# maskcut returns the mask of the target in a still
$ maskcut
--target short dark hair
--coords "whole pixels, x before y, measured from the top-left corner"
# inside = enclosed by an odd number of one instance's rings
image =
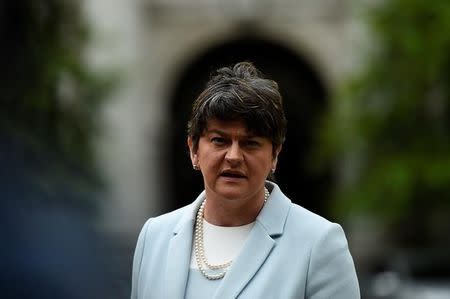
[[[214,119],[225,121],[243,120],[246,124],[248,130],[258,136],[266,137],[272,141],[274,152],[276,148],[284,143],[286,132],[286,120],[282,104],[282,98],[276,82],[265,78],[261,72],[250,62],[240,62],[231,67],[224,67],[216,70],[208,82],[205,89],[202,91],[193,104],[191,117],[188,123],[188,134],[192,140],[195,152],[198,147],[198,143],[200,138],[207,128],[208,121]]]

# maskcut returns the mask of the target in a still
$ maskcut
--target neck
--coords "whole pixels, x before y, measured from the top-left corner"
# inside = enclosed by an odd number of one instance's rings
[[[240,226],[254,222],[258,215],[264,205],[264,189],[252,198],[244,201],[238,200],[223,199],[207,196],[207,200],[205,204],[204,216],[205,220],[212,224],[220,226]]]

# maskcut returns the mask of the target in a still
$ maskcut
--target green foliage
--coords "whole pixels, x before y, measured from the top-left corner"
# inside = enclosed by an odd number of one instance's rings
[[[368,66],[360,75],[343,88],[336,100],[336,108],[330,118],[325,134],[325,139],[328,145],[325,154],[338,154],[342,168],[351,174],[342,177],[338,192],[338,199],[333,209],[343,216],[358,214],[371,214],[389,223],[413,217],[420,206],[421,221],[433,221],[433,216],[443,211],[450,212],[450,34],[450,3],[446,0],[389,0],[372,10],[368,16],[368,25],[373,34],[371,42],[373,46],[368,56]]]
[[[30,180],[44,193],[58,193],[60,189],[66,190],[71,188],[81,192],[96,180],[96,169],[92,166],[93,158],[91,139],[96,135],[96,114],[100,103],[111,86],[112,81],[108,78],[95,74],[87,67],[82,55],[83,48],[88,40],[88,30],[81,16],[79,0],[50,0],[44,1],[18,0],[1,3],[0,10],[2,48],[0,53],[3,61],[0,87],[1,99],[0,120],[0,136],[5,144],[3,150],[21,153],[15,156],[23,173],[21,177],[25,180]]]

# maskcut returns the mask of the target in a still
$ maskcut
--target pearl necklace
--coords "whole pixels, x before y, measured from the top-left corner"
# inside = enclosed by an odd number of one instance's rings
[[[213,265],[208,262],[205,255],[204,242],[203,226],[204,210],[206,199],[204,199],[197,213],[195,226],[194,241],[194,251],[197,264],[200,271],[204,277],[210,280],[218,280],[224,277],[228,269],[232,265],[232,260],[224,263],[220,264]],[[270,194],[266,187],[264,190],[264,204],[265,204]]]

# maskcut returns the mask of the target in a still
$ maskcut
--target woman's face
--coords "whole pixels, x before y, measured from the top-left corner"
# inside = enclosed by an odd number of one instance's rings
[[[192,163],[200,168],[203,176],[207,199],[214,197],[218,199],[241,200],[250,200],[258,198],[264,194],[264,183],[270,171],[276,168],[277,160],[277,156],[281,148],[278,148],[273,156],[272,142],[267,138],[252,135],[247,129],[244,121],[222,121],[214,119],[208,121],[207,128],[199,140],[197,151],[194,152],[192,140],[189,137],[188,142],[190,150]]]

